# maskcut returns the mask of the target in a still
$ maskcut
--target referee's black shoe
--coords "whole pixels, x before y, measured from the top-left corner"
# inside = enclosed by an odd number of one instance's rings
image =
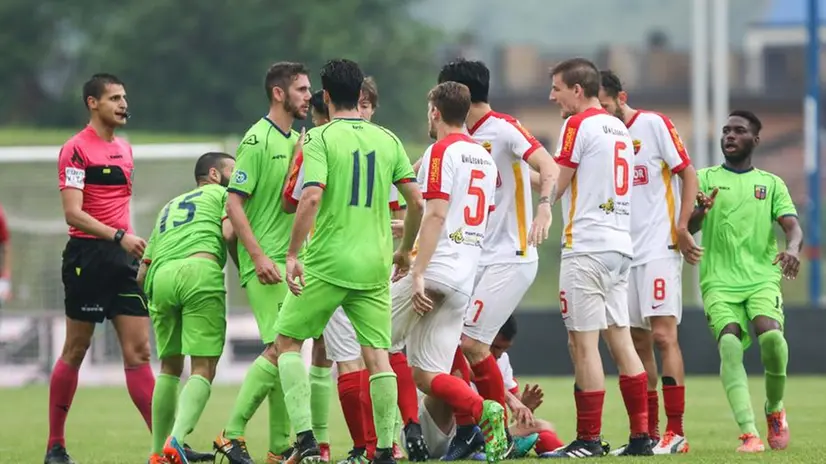
[[[75,464],[75,462],[68,454],[65,447],[59,444],[55,444],[45,455],[44,464]]]

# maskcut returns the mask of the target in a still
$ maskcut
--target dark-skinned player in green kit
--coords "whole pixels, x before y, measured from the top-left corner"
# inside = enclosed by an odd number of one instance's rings
[[[337,307],[341,306],[354,327],[370,377],[370,392],[377,435],[377,448],[373,462],[379,464],[395,463],[391,450],[397,413],[397,383],[389,361],[391,305],[390,289],[391,265],[396,264],[396,277],[409,272],[411,252],[421,220],[423,202],[410,161],[399,139],[387,129],[363,120],[359,115],[358,104],[364,76],[357,63],[347,60],[332,60],[323,66],[320,78],[332,122],[307,132],[303,149],[305,176],[286,259],[287,284],[291,287],[276,325],[279,372],[291,421],[297,434],[296,449],[291,461],[297,464],[305,460],[318,461],[320,453],[311,425],[309,379],[300,351],[303,341],[320,336]],[[402,242],[391,261],[393,245],[388,205],[391,184],[395,184],[409,205]],[[307,275],[297,257],[315,221],[315,231],[304,256]]]
[[[764,409],[768,425],[768,443],[773,450],[785,449],[789,441],[789,429],[783,402],[789,353],[783,330],[784,320],[781,278],[793,279],[797,276],[803,237],[796,210],[785,184],[778,176],[752,166],[752,154],[760,139],[761,122],[753,113],[746,111],[733,111],[722,129],[721,146],[725,159],[722,165],[698,170],[699,187],[698,204],[688,228],[692,233],[702,228],[702,248],[698,247],[686,257],[690,263],[700,260],[700,285],[707,321],[717,341],[721,359],[721,378],[731,408],[741,432],[739,452],[751,453],[764,451],[765,447],[757,430],[743,360],[744,351],[750,344],[749,325],[753,326],[759,343],[765,378],[766,400]],[[779,223],[786,236],[786,250],[779,252],[774,230],[774,223]]]
[[[270,67],[264,79],[264,87],[269,103],[269,112],[248,130],[237,150],[235,171],[228,187],[227,213],[238,238],[240,284],[244,287],[263,342],[268,347],[275,339],[274,325],[288,289],[282,277],[293,217],[282,210],[282,193],[292,158],[300,147],[300,135],[291,128],[295,120],[307,118],[311,93],[307,67],[299,63],[279,62]],[[266,349],[249,368],[224,431],[214,441],[213,447],[232,464],[252,463],[243,437],[246,425],[266,397],[269,401],[269,451],[272,456],[285,456],[290,448],[290,425],[276,365],[277,355]]]

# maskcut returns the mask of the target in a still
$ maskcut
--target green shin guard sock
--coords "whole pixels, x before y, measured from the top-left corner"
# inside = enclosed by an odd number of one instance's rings
[[[402,420],[401,413],[399,410],[396,417],[393,435],[393,443],[398,443],[399,440],[401,440]]]
[[[182,444],[187,435],[190,434],[198,422],[211,394],[211,382],[204,377],[199,375],[191,375],[187,381],[181,393],[178,401],[180,406],[172,431],[172,435],[178,442]]]
[[[268,418],[269,422],[269,450],[275,454],[280,455],[290,447],[291,425],[284,398],[284,394],[280,379],[280,373],[276,369],[277,378],[275,383],[268,396],[269,412]]]
[[[761,354],[762,363],[764,368],[766,395],[766,413],[782,411],[783,407],[783,403],[787,374],[786,375],[789,356],[789,352],[787,343],[782,332],[778,330],[773,330],[761,334],[758,338]]]
[[[393,435],[395,428],[395,423],[399,413],[397,401],[398,396],[396,375],[392,372],[384,373],[375,374],[370,377],[370,394],[373,406],[373,416],[377,439],[377,449],[391,448],[395,439]]]
[[[178,395],[179,378],[171,375],[161,373],[157,377],[152,399],[152,447],[151,452],[154,454],[162,454],[164,445],[167,437],[171,434],[175,420],[176,410]]]
[[[316,438],[319,443],[329,443],[329,438],[328,429],[331,399],[333,387],[331,376],[331,369],[325,367],[311,366],[309,370],[311,408],[312,428]]]
[[[751,404],[750,394],[748,389],[747,376],[743,362],[743,348],[741,340],[732,334],[724,334],[719,341],[719,348],[721,360],[721,378],[730,407],[742,434],[750,433],[759,436],[755,423],[754,414]]]
[[[310,385],[304,362],[299,352],[288,352],[280,355],[278,361],[281,380],[286,405],[289,416],[296,434],[312,430],[311,411]]]
[[[243,436],[247,424],[271,390],[278,379],[278,369],[269,361],[260,355],[250,367],[239,392],[228,423],[225,429],[225,437],[235,439]]]

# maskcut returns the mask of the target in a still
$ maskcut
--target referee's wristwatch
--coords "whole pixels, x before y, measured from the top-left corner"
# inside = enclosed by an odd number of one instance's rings
[[[126,233],[126,231],[122,229],[118,229],[115,234],[114,237],[114,241],[116,244],[120,244],[121,240],[122,240]]]

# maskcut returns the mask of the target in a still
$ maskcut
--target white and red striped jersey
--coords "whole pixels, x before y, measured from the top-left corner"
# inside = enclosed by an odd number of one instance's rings
[[[615,251],[633,257],[633,247],[630,234],[631,192],[630,174],[633,163],[633,144],[628,129],[619,119],[600,108],[591,108],[566,119],[562,128],[555,157],[558,164],[575,170],[571,183],[562,196],[563,224],[562,255]]]
[[[680,214],[681,196],[681,179],[675,175],[690,165],[691,161],[676,129],[670,119],[659,113],[640,110],[636,112],[627,125],[633,141],[634,155],[633,200],[631,210],[631,233],[634,250],[634,257],[632,265],[640,265],[656,259],[680,256],[677,241],[677,219]]]
[[[533,219],[530,169],[527,160],[542,145],[512,116],[490,111],[468,130],[472,138],[483,146],[492,156],[499,173],[496,194],[497,211],[490,217],[489,238],[484,244],[481,265],[487,265],[497,263],[517,263],[537,261],[538,257],[535,247],[528,247],[528,235]]]

